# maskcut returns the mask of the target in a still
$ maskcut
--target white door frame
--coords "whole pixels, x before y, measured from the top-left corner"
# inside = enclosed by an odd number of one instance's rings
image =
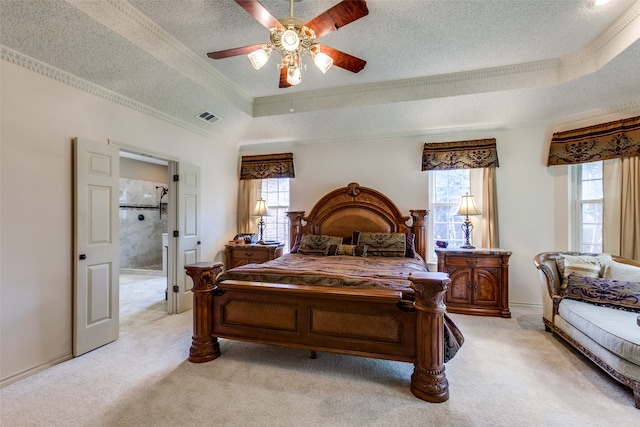
[[[165,155],[161,153],[150,150],[145,150],[138,147],[123,143],[115,142],[110,140],[109,142],[119,147],[120,151],[126,152],[149,158],[149,160],[155,159],[163,162],[167,162],[167,185],[168,189],[167,222],[168,243],[167,248],[167,300],[166,309],[168,314],[173,314],[177,313],[176,308],[175,294],[173,291],[173,287],[176,282],[175,273],[177,260],[176,256],[176,238],[173,237],[173,230],[177,230],[178,215],[177,214],[177,195],[178,189],[173,177],[176,173],[179,162],[175,157]]]

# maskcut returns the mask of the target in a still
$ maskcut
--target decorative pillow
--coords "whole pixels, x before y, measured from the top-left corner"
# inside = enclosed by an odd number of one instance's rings
[[[406,245],[404,257],[416,258],[415,241],[415,233],[406,233]],[[361,232],[359,231],[354,231],[352,237],[352,243],[356,245],[359,243],[359,239]]]
[[[355,250],[356,246],[347,244],[339,244],[335,245],[331,244],[327,249],[327,256],[343,255],[354,256],[355,254]]]
[[[619,280],[630,281],[636,281],[640,282],[640,267],[635,266],[622,263],[612,260],[606,269],[603,275],[604,278]]]
[[[562,280],[561,289],[566,288],[569,274],[573,272],[591,277],[602,277],[607,266],[611,261],[611,254],[587,255],[577,255],[561,254],[557,257],[556,261]]]
[[[367,257],[368,255],[368,246],[366,245],[357,245],[355,251],[355,255],[358,256],[363,257]]]
[[[304,234],[301,239],[299,247],[297,251],[299,253],[306,254],[325,255],[327,252],[327,248],[331,245],[337,245],[342,244],[342,237],[328,236],[322,235]]]
[[[398,257],[404,257],[406,252],[406,237],[405,233],[381,233],[359,232],[358,245],[366,245],[368,248],[368,255],[373,256]]]
[[[640,312],[640,282],[634,282],[613,280],[602,278],[595,278],[582,276],[578,274],[573,273],[569,275],[568,282],[565,292],[565,298],[574,299],[601,306],[605,306],[627,311]]]
[[[358,246],[356,245],[344,244],[331,244],[327,249],[326,256],[332,256],[343,255],[352,256],[367,257],[367,247],[362,245]]]

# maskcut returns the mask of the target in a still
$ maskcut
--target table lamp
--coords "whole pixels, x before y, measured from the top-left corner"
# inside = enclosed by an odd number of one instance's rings
[[[473,226],[469,218],[470,215],[480,215],[481,213],[476,204],[474,198],[475,196],[467,194],[461,197],[461,200],[455,215],[465,215],[465,220],[461,227],[463,229],[465,236],[465,244],[459,248],[468,249],[474,249],[475,247],[471,245],[470,241],[470,237]]]
[[[254,216],[259,216],[260,218],[258,223],[259,231],[259,240],[257,243],[261,244],[265,244],[263,237],[264,230],[265,224],[263,217],[268,215],[268,211],[266,201],[262,199],[257,200],[254,211]]]

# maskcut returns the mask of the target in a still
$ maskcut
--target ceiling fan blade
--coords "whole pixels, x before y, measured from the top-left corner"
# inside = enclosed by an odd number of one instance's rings
[[[315,31],[316,38],[319,38],[352,22],[365,16],[369,13],[365,0],[343,0],[343,1],[314,18],[304,25]]]
[[[279,28],[283,26],[276,18],[272,16],[268,10],[260,3],[256,0],[235,0],[239,5],[265,27],[268,29],[275,27]]]
[[[291,86],[287,81],[287,69],[288,68],[284,67],[280,69],[279,88],[287,88]]]
[[[320,51],[325,53],[333,59],[333,65],[355,73],[357,73],[363,69],[366,65],[366,61],[351,55],[330,47],[325,45],[320,45]]]
[[[214,59],[219,59],[246,54],[248,54],[252,52],[262,48],[263,44],[258,44],[254,45],[235,48],[219,51],[207,53],[207,57]]]

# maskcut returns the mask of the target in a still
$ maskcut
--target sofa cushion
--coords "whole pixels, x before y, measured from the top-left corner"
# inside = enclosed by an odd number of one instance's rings
[[[580,301],[564,298],[560,303],[558,309],[558,315],[586,335],[608,350],[632,363],[640,364],[640,333],[638,333],[637,318],[637,313],[598,306]]]
[[[605,306],[633,312],[640,312],[640,282],[632,282],[593,277],[588,277],[573,273],[570,273],[564,297],[579,300],[597,305]]]
[[[629,281],[636,282],[640,282],[640,267],[635,266],[622,263],[612,260],[608,265],[605,270],[603,277],[610,279]]]

